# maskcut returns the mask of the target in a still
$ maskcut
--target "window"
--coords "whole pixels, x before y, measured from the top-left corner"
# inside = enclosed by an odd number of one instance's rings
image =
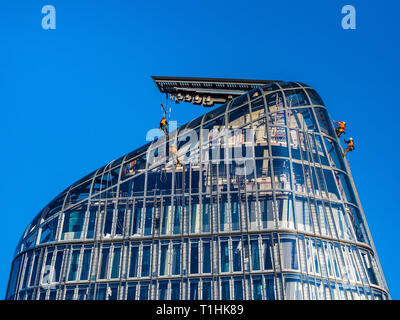
[[[190,300],[199,300],[199,281],[195,280],[191,280],[190,283]]]
[[[167,270],[168,264],[168,244],[165,244],[161,245],[160,266],[160,270],[159,274],[160,276],[167,275],[168,273],[168,268]]]
[[[197,242],[195,243],[191,243],[190,248],[190,272],[191,274],[195,274],[199,273],[198,262],[199,264],[199,256],[198,258],[199,252],[199,247]]]
[[[121,252],[121,248],[114,248],[113,257],[112,267],[111,274],[111,279],[114,279],[119,277]]]
[[[235,279],[234,282],[234,300],[243,300],[243,286],[242,279]]]
[[[171,300],[179,300],[180,298],[180,282],[178,281],[172,281],[171,284]]]
[[[221,266],[221,272],[229,272],[229,255],[228,242],[226,241],[224,241],[220,243],[220,248]]]
[[[241,266],[242,254],[242,247],[241,240],[233,240],[232,243],[232,248],[233,266],[233,272],[237,272],[242,270]]]
[[[264,270],[272,270],[273,268],[273,250],[272,243],[271,239],[267,238],[269,239],[263,239],[263,256],[264,266]]]
[[[221,283],[221,299],[224,300],[230,300],[230,287],[229,280],[222,280]]]
[[[41,234],[40,239],[40,244],[45,243],[51,242],[55,240],[57,231],[58,221],[59,220],[57,216],[56,218],[55,218],[43,225]]]
[[[80,239],[83,226],[86,207],[81,207],[74,210],[66,212],[64,218],[64,223],[62,233],[61,240],[65,240]]]
[[[181,245],[179,244],[174,244],[173,247],[172,266],[172,274],[174,275],[178,275],[181,273],[180,269]]]
[[[99,278],[102,279],[107,279],[108,264],[109,254],[110,249],[108,248],[104,248],[102,249],[101,260],[100,271]]]
[[[150,251],[151,247],[149,246],[143,246],[142,257],[142,262],[141,277],[146,277],[150,275]]]
[[[68,277],[68,281],[75,281],[77,276],[78,267],[78,263],[80,252],[80,250],[73,250],[72,253],[70,264],[69,274]]]
[[[139,248],[137,247],[131,247],[130,263],[129,276],[130,277],[137,277],[138,267],[138,256]]]
[[[301,280],[299,276],[285,276],[285,289],[286,299],[289,300],[301,300],[303,299],[302,288]]]
[[[259,278],[253,278],[252,285],[253,283],[253,300],[262,300],[262,280]]]
[[[297,246],[297,242],[295,238],[281,238],[280,242],[281,246],[282,258],[282,268],[285,270],[299,270],[298,259]]]
[[[210,273],[211,271],[211,253],[210,242],[203,242],[203,248],[202,252],[203,254],[202,258],[203,264],[203,273]]]
[[[252,240],[250,241],[251,249],[251,261],[252,269],[253,271],[258,270],[260,270],[260,256],[259,249],[258,240]]]
[[[87,280],[89,279],[89,275],[91,256],[91,249],[85,249],[84,252],[82,262],[81,272],[80,276],[80,280]]]

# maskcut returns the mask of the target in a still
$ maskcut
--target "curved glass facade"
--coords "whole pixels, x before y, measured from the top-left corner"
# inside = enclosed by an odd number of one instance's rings
[[[319,95],[307,85],[293,82],[279,82],[255,89],[182,126],[169,135],[169,142],[163,136],[93,172],[68,188],[47,205],[27,227],[16,249],[10,276],[6,299],[87,299],[111,300],[116,299],[266,299],[390,299],[389,294],[347,164],[344,160],[328,114]],[[173,144],[177,152],[171,150]]]

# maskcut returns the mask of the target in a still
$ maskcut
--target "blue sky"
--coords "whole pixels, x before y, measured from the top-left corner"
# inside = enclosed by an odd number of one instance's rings
[[[0,222],[2,229],[0,236],[0,298],[4,298],[14,249],[27,224],[53,197],[84,175],[144,144],[147,130],[157,127],[161,116],[159,105],[162,99],[150,77],[154,75],[270,79],[301,81],[314,87],[321,95],[333,119],[348,122],[348,137],[354,137],[356,148],[348,157],[357,188],[381,263],[393,298],[400,299],[400,281],[398,270],[398,229],[400,218],[397,202],[399,176],[397,162],[399,156],[398,127],[399,58],[400,54],[398,36],[400,28],[398,16],[400,5],[398,1],[216,1],[199,1],[47,0],[3,0],[0,4],[0,125],[2,181],[0,185]],[[180,103],[173,108],[171,117],[180,125],[207,111],[203,108]],[[344,30],[341,26],[341,9],[347,3],[357,8],[357,30]],[[56,30],[43,30],[41,9],[48,3],[56,8]]]

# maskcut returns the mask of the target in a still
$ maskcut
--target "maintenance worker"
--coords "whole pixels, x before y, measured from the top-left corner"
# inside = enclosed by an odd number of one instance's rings
[[[335,122],[336,124],[340,124],[339,125],[335,130],[336,130],[337,137],[339,137],[343,134],[345,134],[345,131],[346,125],[345,121],[340,122],[336,121]]]
[[[352,151],[356,148],[354,148],[354,143],[352,138],[351,138],[347,141],[348,140],[344,140],[348,145],[347,144],[347,148],[343,154],[343,157],[346,157],[344,156],[348,153],[346,152]]]
[[[165,109],[163,104],[161,104],[162,109],[164,112],[164,116],[162,118],[160,122],[160,126],[159,127],[160,131],[163,131],[165,135],[168,135],[168,123],[166,119],[166,117],[167,111]]]

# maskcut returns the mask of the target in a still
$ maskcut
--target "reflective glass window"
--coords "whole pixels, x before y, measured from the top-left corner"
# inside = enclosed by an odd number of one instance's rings
[[[332,124],[325,108],[315,107],[317,108],[314,108],[316,115],[320,128],[321,132],[322,132],[333,137],[335,137],[335,135],[332,128]]]
[[[269,113],[275,112],[283,109],[284,108],[282,94],[281,92],[276,92],[265,96],[266,101],[267,109]]]
[[[292,238],[288,238],[284,237],[286,238],[281,238],[280,245],[281,245],[282,263],[282,268],[285,270],[298,270],[299,268],[298,260],[297,243],[296,239]]]
[[[229,272],[229,246],[227,241],[224,241],[220,242],[220,248],[221,266],[221,272]]]
[[[56,234],[57,232],[58,220],[59,220],[57,216],[56,218],[55,218],[43,225],[41,234],[40,239],[40,244],[55,241]]]
[[[179,300],[180,298],[180,282],[178,281],[172,281],[171,284],[171,300]]]
[[[299,106],[309,105],[309,102],[304,90],[300,89],[296,89],[292,90],[285,90],[286,104],[288,108],[291,108]]]
[[[211,271],[211,251],[210,242],[203,242],[203,248],[202,252],[203,254],[202,258],[203,264],[203,273],[210,273]]]
[[[290,190],[291,188],[291,179],[290,164],[289,160],[275,159],[274,158],[273,163],[274,180],[275,188],[278,189],[283,189]]]
[[[68,281],[75,281],[77,277],[78,266],[78,262],[80,253],[80,250],[73,250],[70,262],[70,266],[69,270]]]
[[[230,287],[229,280],[222,280],[221,283],[221,299],[224,300],[230,300]]]
[[[61,240],[65,240],[80,239],[83,228],[86,207],[79,207],[79,208],[69,211],[66,212],[64,217],[64,221],[62,233]]]
[[[91,256],[91,249],[85,249],[84,252],[83,256],[81,269],[80,280],[87,280],[89,279],[89,275]]]
[[[235,240],[233,241],[232,242],[232,252],[233,268],[233,272],[241,271],[242,270],[241,266],[242,254],[241,256],[242,250],[241,240]]]
[[[197,280],[191,280],[190,283],[190,300],[199,300],[199,281]]]
[[[253,300],[262,300],[262,279],[258,278],[253,278],[252,284],[253,286]]]
[[[109,258],[109,254],[110,248],[103,248],[101,254],[101,260],[99,278],[102,279],[107,279],[108,263]]]
[[[260,257],[258,240],[252,240],[250,241],[251,249],[251,260],[252,270],[260,270]]]
[[[243,300],[243,286],[242,279],[235,279],[234,282],[234,300]]]
[[[150,275],[150,253],[151,247],[149,246],[143,246],[142,257],[141,277],[146,277]]]
[[[309,89],[305,89],[309,96],[312,104],[320,105],[324,105],[324,104],[321,98],[317,92],[315,90],[311,89],[307,88]]]
[[[180,269],[181,251],[181,245],[179,244],[174,244],[173,246],[172,265],[172,273],[173,275],[177,275],[181,273]]]
[[[138,247],[131,247],[130,259],[129,276],[130,277],[137,277],[138,267],[138,261],[139,255],[138,257],[139,249]]]
[[[199,273],[199,267],[198,269],[199,259],[199,244],[196,242],[190,244],[190,272],[191,274],[195,274]]]
[[[121,253],[121,248],[114,248],[112,264],[111,274],[110,278],[113,279],[118,278],[119,276],[120,265]]]
[[[309,108],[301,108],[297,109],[292,109],[288,110],[288,126],[291,128],[303,130],[313,131],[317,131],[317,128],[315,119],[311,109]]]

